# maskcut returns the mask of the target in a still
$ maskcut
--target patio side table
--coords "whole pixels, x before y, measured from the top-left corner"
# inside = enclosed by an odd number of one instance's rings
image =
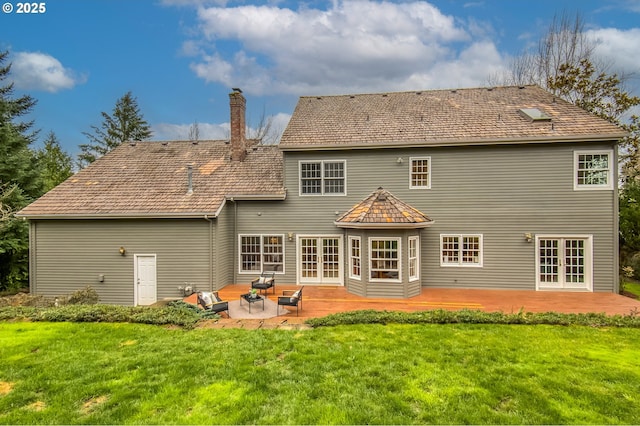
[[[240,306],[242,306],[242,302],[243,300],[249,303],[249,313],[251,313],[251,308],[252,304],[253,304],[260,301],[262,302],[262,309],[264,312],[264,297],[263,297],[259,295],[255,295],[255,297],[251,297],[251,293],[246,293],[248,294],[244,294],[240,295]]]

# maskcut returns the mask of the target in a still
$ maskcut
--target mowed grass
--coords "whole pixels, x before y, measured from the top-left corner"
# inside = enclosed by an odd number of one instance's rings
[[[304,331],[231,329],[225,330],[199,329],[187,331],[147,325],[90,323],[0,323],[0,424],[474,424],[636,424],[640,418],[640,361],[640,329],[543,326],[520,326],[463,324],[439,325],[364,325],[331,327]]]

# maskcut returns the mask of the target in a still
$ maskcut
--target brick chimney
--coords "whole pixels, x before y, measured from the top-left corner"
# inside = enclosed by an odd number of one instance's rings
[[[233,92],[229,94],[230,102],[230,135],[231,157],[232,161],[243,161],[246,156],[246,124],[245,120],[246,104],[246,100],[242,94],[242,91],[238,88],[232,88]]]

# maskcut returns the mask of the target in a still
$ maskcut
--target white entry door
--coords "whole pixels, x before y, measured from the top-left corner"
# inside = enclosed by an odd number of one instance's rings
[[[135,291],[136,305],[151,305],[157,301],[156,259],[156,255],[135,255],[135,271],[134,275],[135,281]]]
[[[298,241],[298,258],[299,282],[302,284],[324,284],[343,285],[342,258],[342,236],[299,236]]]
[[[539,289],[575,289],[592,290],[592,245],[590,236],[570,237],[554,237],[540,236],[536,238],[537,256],[537,285]]]

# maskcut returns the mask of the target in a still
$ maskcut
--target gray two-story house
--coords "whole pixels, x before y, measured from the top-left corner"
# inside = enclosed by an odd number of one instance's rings
[[[202,289],[219,289],[231,283],[248,283],[262,271],[274,270],[278,283],[345,286],[349,292],[368,297],[410,297],[432,287],[618,292],[617,141],[625,135],[619,128],[534,86],[301,97],[278,146],[267,146],[245,140],[245,98],[238,89],[230,94],[231,141],[132,142],[118,147],[20,212],[31,224],[31,291],[48,295],[64,294],[91,284],[105,303],[148,304],[163,298],[178,297],[185,282]]]

